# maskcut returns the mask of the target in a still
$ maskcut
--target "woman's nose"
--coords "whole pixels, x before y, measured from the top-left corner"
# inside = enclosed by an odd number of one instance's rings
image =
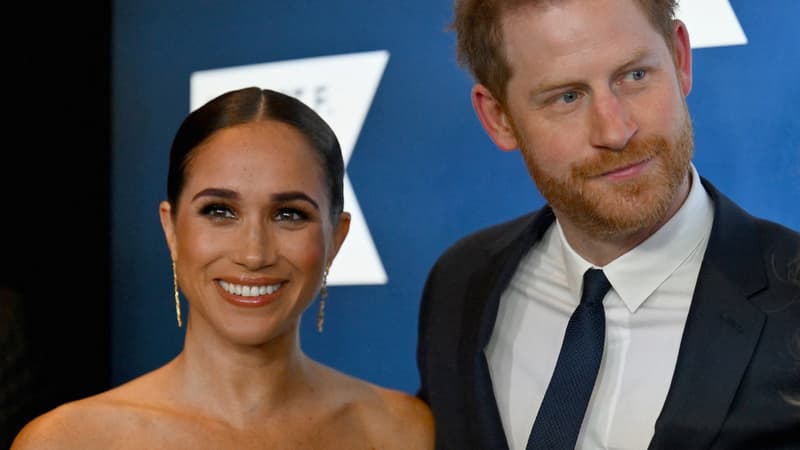
[[[268,224],[260,223],[246,224],[240,238],[239,249],[237,256],[237,263],[248,268],[250,270],[254,270],[274,264],[277,258],[277,251],[276,240]]]

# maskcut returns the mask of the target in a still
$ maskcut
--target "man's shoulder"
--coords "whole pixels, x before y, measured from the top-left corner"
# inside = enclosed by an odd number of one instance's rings
[[[715,215],[715,221],[720,221],[719,226],[725,228],[731,228],[744,230],[751,229],[755,230],[762,245],[771,246],[777,245],[782,246],[788,246],[788,250],[800,250],[800,232],[790,228],[783,224],[752,214],[744,209],[734,201],[721,192],[704,178],[703,183],[718,210]]]
[[[524,214],[506,221],[479,229],[461,237],[452,244],[439,256],[434,267],[434,271],[447,271],[447,267],[456,268],[461,272],[468,268],[479,269],[488,262],[491,256],[525,240],[530,240],[532,234],[540,234],[553,222],[554,218],[552,211],[549,207],[544,207],[538,210]]]
[[[758,239],[765,264],[768,268],[767,275],[781,281],[789,281],[797,296],[797,289],[800,285],[800,232],[778,223],[766,219],[755,217],[754,221],[756,225]]]
[[[788,227],[783,224],[759,217],[754,217],[755,223],[761,237],[762,241],[769,242],[779,242],[793,243],[796,245],[800,245],[800,232],[799,232]]]
[[[788,287],[795,297],[797,292],[797,280],[800,276],[800,232],[780,223],[752,214],[721,193],[705,181],[706,188],[715,204],[715,217],[706,260],[728,274],[728,279],[735,280],[747,289],[757,290],[766,285],[772,286],[772,291],[780,291],[779,286]],[[787,281],[795,280],[793,285]]]
[[[463,236],[447,248],[441,257],[460,256],[466,254],[489,252],[509,244],[520,237],[533,226],[536,220],[553,213],[548,207],[521,215],[509,220],[479,229]]]

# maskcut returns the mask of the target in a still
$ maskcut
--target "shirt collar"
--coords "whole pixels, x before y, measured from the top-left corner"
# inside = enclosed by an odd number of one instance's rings
[[[635,312],[642,304],[692,253],[703,240],[710,230],[713,220],[713,204],[702,186],[696,169],[692,163],[690,166],[692,179],[690,191],[685,202],[671,219],[652,235],[640,244],[601,268],[629,311]],[[558,221],[556,221],[557,239],[561,240],[568,284],[575,298],[579,298],[581,293],[583,273],[591,267],[596,267],[581,256],[568,244]]]

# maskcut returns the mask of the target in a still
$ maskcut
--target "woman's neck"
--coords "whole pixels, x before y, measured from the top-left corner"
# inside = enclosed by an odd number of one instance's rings
[[[304,354],[299,345],[299,337],[296,326],[266,343],[257,346],[239,345],[231,342],[206,327],[188,325],[183,350],[173,362],[176,387],[187,404],[205,411],[211,416],[220,416],[228,423],[244,425],[254,420],[261,420],[276,411],[283,409],[312,391],[314,378],[311,373],[317,365]]]

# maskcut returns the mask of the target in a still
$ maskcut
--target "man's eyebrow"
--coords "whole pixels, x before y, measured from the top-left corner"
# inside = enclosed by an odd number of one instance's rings
[[[580,86],[586,84],[579,81],[568,81],[550,78],[543,80],[532,88],[529,93],[529,100],[533,101],[541,94],[556,90],[570,86]],[[622,71],[641,63],[642,60],[650,56],[651,50],[645,47],[640,47],[633,51],[632,56],[619,65],[616,71]]]
[[[648,48],[643,47],[636,50],[630,58],[625,62],[618,67],[622,70],[641,63],[643,59],[645,59],[650,56],[651,52]]]

